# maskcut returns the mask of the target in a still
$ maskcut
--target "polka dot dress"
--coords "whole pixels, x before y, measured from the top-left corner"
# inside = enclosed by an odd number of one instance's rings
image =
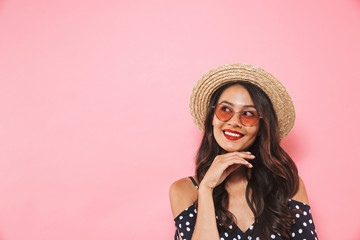
[[[301,240],[318,240],[317,235],[314,223],[311,214],[310,206],[304,203],[299,202],[295,200],[289,199],[289,209],[293,209],[300,210],[299,213],[295,213],[295,222],[292,227],[291,233],[292,239]],[[182,212],[174,219],[176,228],[175,236],[174,239],[176,240],[180,239],[178,233],[183,240],[190,240],[192,236],[194,229],[196,220],[197,212],[195,206],[195,202],[191,205]],[[220,237],[220,240],[261,240],[257,236],[257,231],[256,227],[252,225],[244,233],[240,228],[236,226],[229,226],[235,230],[231,232],[223,232],[219,233]],[[281,236],[276,233],[270,233],[270,239],[279,240],[284,240]],[[196,182],[192,179],[191,179],[196,187],[197,186]]]

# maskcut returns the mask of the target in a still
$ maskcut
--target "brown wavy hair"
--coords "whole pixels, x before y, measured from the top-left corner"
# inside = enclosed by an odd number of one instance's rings
[[[272,231],[279,234],[285,239],[291,239],[291,228],[294,220],[291,211],[288,207],[288,200],[297,192],[299,185],[299,180],[297,168],[290,156],[281,148],[279,130],[277,118],[271,102],[267,95],[258,87],[248,82],[231,82],[219,88],[212,96],[206,114],[204,134],[196,157],[196,175],[200,183],[201,182],[215,157],[224,151],[217,143],[213,135],[213,129],[212,124],[214,113],[212,106],[216,105],[219,98],[225,89],[236,84],[238,84],[246,88],[257,110],[262,117],[260,120],[260,126],[257,138],[248,150],[257,157],[252,162],[253,168],[247,172],[248,182],[246,189],[246,199],[249,206],[255,217],[255,225],[260,239],[269,239],[270,233]],[[225,187],[226,180],[213,189],[213,197],[219,232],[225,230],[231,232],[230,225],[236,224],[236,217],[228,210],[229,204],[229,197]]]

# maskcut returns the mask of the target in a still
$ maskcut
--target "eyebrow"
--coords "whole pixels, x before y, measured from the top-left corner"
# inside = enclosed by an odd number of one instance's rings
[[[225,103],[229,105],[234,106],[234,104],[230,102],[226,101],[223,101],[218,104],[222,104]],[[256,108],[254,105],[242,105],[243,107],[247,107]]]

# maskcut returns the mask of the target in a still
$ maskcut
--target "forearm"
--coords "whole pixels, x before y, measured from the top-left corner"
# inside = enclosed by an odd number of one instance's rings
[[[200,185],[198,195],[198,203],[197,216],[196,223],[192,239],[195,240],[219,240],[219,235],[217,227],[215,211],[212,193],[212,189]]]

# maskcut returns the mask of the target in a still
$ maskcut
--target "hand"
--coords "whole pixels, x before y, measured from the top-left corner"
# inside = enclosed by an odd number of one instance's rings
[[[238,168],[243,165],[249,168],[254,167],[245,159],[251,160],[256,157],[249,152],[233,152],[220,155],[216,156],[210,167],[206,173],[200,184],[200,188],[202,186],[213,189],[224,181],[232,172]]]

